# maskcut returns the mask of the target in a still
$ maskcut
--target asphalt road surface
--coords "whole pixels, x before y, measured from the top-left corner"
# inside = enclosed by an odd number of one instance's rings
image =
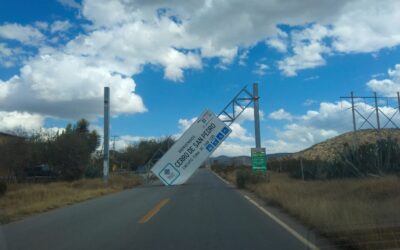
[[[235,189],[227,185],[209,170],[200,168],[187,183],[181,186],[164,187],[160,184],[156,185],[138,187],[127,191],[102,197],[48,212],[0,227],[0,249],[86,249],[190,249],[310,249],[307,245],[292,234],[289,230],[272,219]]]

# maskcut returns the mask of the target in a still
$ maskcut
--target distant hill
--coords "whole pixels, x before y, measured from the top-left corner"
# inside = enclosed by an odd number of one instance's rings
[[[214,157],[210,158],[211,162],[211,164],[215,164],[225,166],[250,166],[251,164],[251,162],[250,157],[246,156],[238,156],[234,157],[222,156],[217,156],[219,157]]]
[[[219,157],[215,157],[211,158],[211,164],[217,164],[225,166],[251,166],[251,158],[248,156],[238,156],[234,157],[222,156],[217,156]],[[286,157],[292,154],[288,153],[276,153],[274,154],[267,154],[267,159],[271,160],[283,157]]]
[[[290,156],[297,159],[301,157],[307,159],[314,160],[318,158],[321,160],[333,160],[338,154],[338,152],[342,152],[344,148],[344,144],[346,143],[350,146],[352,145],[353,137],[353,132],[348,132],[343,134],[314,145],[302,151],[293,154]],[[373,143],[377,141],[378,135],[376,131],[371,129],[364,130],[357,131],[357,138],[360,144]],[[398,140],[400,143],[400,129],[381,129],[381,138],[391,137]]]
[[[281,158],[290,156],[291,155],[293,154],[291,153],[276,153],[272,154],[267,154],[267,159],[269,160],[273,160]]]

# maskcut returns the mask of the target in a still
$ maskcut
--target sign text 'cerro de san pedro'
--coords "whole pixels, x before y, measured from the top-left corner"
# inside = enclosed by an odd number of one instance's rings
[[[228,136],[231,132],[231,129],[222,122],[216,115],[207,109],[184,133],[174,144],[152,168],[151,171],[166,185],[177,185],[185,183],[200,166]]]

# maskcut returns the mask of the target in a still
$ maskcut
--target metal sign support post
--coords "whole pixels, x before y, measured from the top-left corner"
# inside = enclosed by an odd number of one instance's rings
[[[104,139],[103,143],[104,147],[103,158],[103,179],[106,184],[108,180],[109,168],[109,124],[110,104],[110,91],[109,87],[104,87]]]
[[[259,107],[258,83],[254,83],[253,86],[253,90],[254,112],[254,116],[255,138],[255,145],[256,147],[251,149],[251,153],[252,167],[253,171],[262,171],[265,176],[266,174],[266,168],[267,162],[266,157],[265,148],[261,148],[260,128]]]
[[[254,107],[254,114],[255,132],[255,137],[256,149],[260,149],[261,148],[260,135],[260,129],[259,110],[259,102],[258,87],[258,83],[254,83],[253,85],[253,89]]]

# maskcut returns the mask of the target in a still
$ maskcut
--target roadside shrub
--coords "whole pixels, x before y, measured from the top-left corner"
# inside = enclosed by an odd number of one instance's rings
[[[400,143],[395,139],[388,137],[389,138],[379,140],[373,143],[366,143],[361,145],[354,149],[347,143],[343,143],[343,150],[337,154],[334,160],[330,161],[315,159],[311,160],[303,159],[303,170],[301,167],[301,160],[293,158],[284,158],[268,162],[269,169],[274,171],[287,172],[291,177],[299,179],[303,178],[306,180],[331,179],[344,178],[355,178],[371,176],[382,176],[386,174],[400,174]]]
[[[249,174],[248,171],[244,170],[238,170],[236,173],[236,184],[238,188],[243,189],[244,189],[249,178]]]
[[[340,155],[334,164],[335,170],[331,176],[332,178],[343,177],[363,177],[371,175],[382,175],[386,173],[398,173],[400,170],[400,147],[398,141],[389,137],[389,138],[379,140],[375,143],[368,143],[360,146],[355,150],[346,144],[344,146],[345,150]]]
[[[257,184],[257,183],[265,181],[266,178],[262,172],[252,172],[251,170],[241,169],[236,172],[236,182],[237,188],[243,189],[247,187],[247,185],[252,184]]]
[[[97,178],[101,177],[103,173],[102,172],[102,167],[100,166],[90,166],[85,169],[84,176],[86,178]]]
[[[5,194],[7,190],[7,185],[5,181],[0,180],[0,197],[4,195],[5,195]]]
[[[330,168],[331,168],[331,164],[327,162],[319,160],[303,160],[303,171],[301,168],[301,164],[299,159],[297,165],[297,167],[291,168],[289,172],[290,177],[298,179],[302,179],[304,175],[304,180],[310,180],[325,179],[329,177],[328,173]]]

